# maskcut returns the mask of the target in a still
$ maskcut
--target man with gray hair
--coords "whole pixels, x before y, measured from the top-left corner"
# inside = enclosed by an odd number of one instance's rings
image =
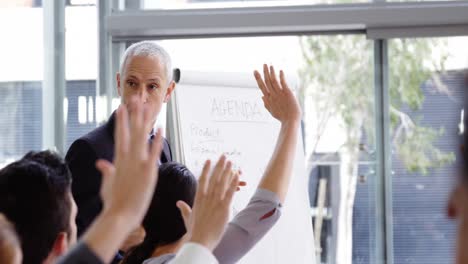
[[[154,138],[154,126],[163,104],[168,102],[176,84],[172,79],[172,69],[170,56],[162,47],[153,42],[143,41],[131,45],[124,53],[119,71],[116,75],[118,93],[121,98],[121,104],[126,105],[130,113],[136,104],[143,104],[145,116],[150,117],[151,122],[145,124],[149,142]],[[66,155],[66,160],[71,171],[73,180],[72,191],[78,207],[77,224],[79,235],[83,234],[100,212],[102,208],[102,202],[99,194],[101,186],[101,173],[96,169],[95,164],[98,159],[104,159],[112,162],[114,157],[114,133],[115,113],[113,113],[107,123],[76,140],[71,146]],[[141,230],[133,235],[121,249],[125,250],[142,241],[145,232]],[[168,142],[164,138],[163,143],[163,150],[159,162],[163,163],[173,160]]]

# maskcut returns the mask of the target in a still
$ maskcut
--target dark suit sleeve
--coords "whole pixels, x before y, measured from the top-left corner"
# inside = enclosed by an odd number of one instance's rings
[[[76,220],[78,230],[78,234],[80,237],[90,225],[101,210],[102,204],[100,197],[101,176],[100,172],[96,169],[95,164],[97,156],[90,143],[83,139],[79,139],[72,144],[66,156],[66,160],[72,174],[72,192],[78,208],[78,212]]]

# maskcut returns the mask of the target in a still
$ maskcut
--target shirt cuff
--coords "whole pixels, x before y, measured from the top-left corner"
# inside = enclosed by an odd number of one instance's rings
[[[218,264],[217,260],[212,253],[212,252],[205,247],[197,243],[188,242],[190,243],[185,243],[174,259],[168,263],[173,264],[188,264],[186,263],[195,264]]]
[[[278,207],[282,207],[281,202],[279,196],[275,193],[271,191],[266,189],[258,188],[252,197],[251,201],[266,201],[271,202],[275,204],[278,204]]]

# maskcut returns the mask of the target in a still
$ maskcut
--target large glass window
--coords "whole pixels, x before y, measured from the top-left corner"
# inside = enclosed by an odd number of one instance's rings
[[[392,180],[393,218],[393,233],[394,263],[453,263],[454,245],[455,224],[446,218],[446,204],[455,179],[456,169],[454,164],[455,153],[458,149],[458,126],[464,98],[464,71],[468,64],[468,37],[452,38],[400,39],[389,40],[389,77],[390,115],[392,158]]]
[[[66,7],[65,21],[66,27],[66,81],[67,79],[66,100],[66,151],[74,140],[82,136],[97,126],[97,106],[96,93],[96,83],[98,68],[98,58],[97,54],[98,46],[98,35],[97,10],[95,5],[91,5],[91,1],[72,1],[72,5]]]
[[[363,36],[340,35],[331,37],[301,37],[301,45],[303,60],[300,75],[303,90],[304,110],[305,139],[309,165],[311,169],[309,189],[313,212],[319,212],[321,199],[325,197],[327,212],[321,220],[319,214],[314,215],[315,236],[320,236],[320,245],[316,242],[321,258],[321,263],[377,263],[381,261],[381,256],[377,256],[377,246],[375,239],[378,231],[376,221],[381,221],[376,218],[377,213],[375,209],[377,205],[376,192],[377,188],[375,132],[375,111],[373,49],[373,42],[368,40]],[[320,185],[327,183],[326,194],[320,192]]]
[[[0,43],[0,93],[0,168],[21,156],[27,151],[40,149],[42,145],[42,100],[43,58],[43,9],[35,6],[34,1],[2,1],[0,5],[0,31],[3,37]]]
[[[0,69],[2,73],[0,77],[0,167],[17,159],[29,151],[42,149],[42,108],[43,104],[42,91],[42,85],[44,61],[44,38],[42,1],[21,1],[9,0],[0,2],[0,31],[4,37],[0,43]],[[97,61],[97,27],[96,6],[88,2],[71,1],[67,4],[65,16],[66,38],[66,95],[64,99],[66,130],[66,149],[78,137],[83,135],[96,126],[96,93]]]

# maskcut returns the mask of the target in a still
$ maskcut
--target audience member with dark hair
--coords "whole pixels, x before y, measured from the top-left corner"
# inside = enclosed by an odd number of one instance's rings
[[[235,216],[227,228],[220,242],[214,250],[214,254],[220,263],[234,263],[238,261],[272,228],[279,218],[281,213],[281,203],[284,202],[289,185],[295,152],[301,116],[300,107],[292,92],[287,85],[282,70],[278,81],[273,67],[264,66],[264,80],[257,71],[255,77],[262,92],[265,106],[272,116],[281,122],[281,128],[273,155],[256,192],[245,209]],[[160,170],[160,182],[154,195],[152,204],[143,222],[144,227],[147,235],[143,243],[135,247],[126,254],[123,264],[158,264],[167,263],[174,258],[179,249],[186,240],[184,224],[184,217],[187,224],[190,220],[190,208],[196,186],[193,175],[182,165],[170,164]],[[177,207],[181,210],[182,214],[177,212]]]
[[[54,263],[56,259],[67,251],[68,247],[76,241],[76,230],[75,219],[77,210],[71,192],[71,174],[63,160],[56,154],[49,151],[29,152],[21,159],[8,165],[0,171],[0,210],[15,226],[18,235],[20,239],[23,256],[23,263],[27,264],[48,263]]]
[[[21,246],[13,225],[0,213],[0,263],[13,264],[18,264],[22,263],[22,257]]]
[[[184,241],[180,239],[186,234],[186,230],[183,219],[179,210],[176,206],[177,201],[183,201],[192,207],[196,193],[197,183],[196,179],[193,175],[184,165],[174,162],[165,163],[160,166],[158,182],[151,204],[143,221],[143,227],[145,230],[146,236],[143,242],[128,253],[122,263],[142,263],[152,255],[156,245],[160,251],[167,247],[173,248],[175,247],[180,248]],[[178,241],[182,243],[174,243]]]

